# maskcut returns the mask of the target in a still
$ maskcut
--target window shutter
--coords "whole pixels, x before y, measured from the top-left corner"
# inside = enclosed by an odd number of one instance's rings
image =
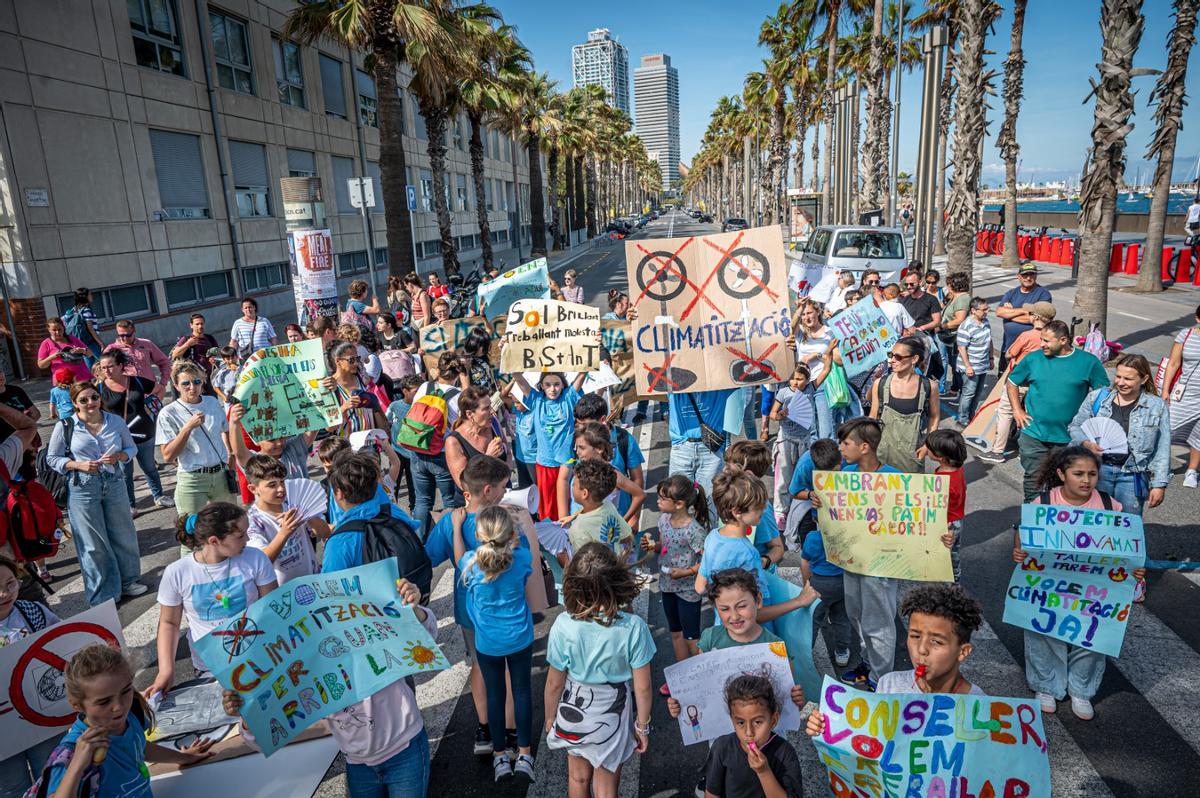
[[[376,88],[372,77],[366,72],[359,70],[355,70],[356,87],[358,94],[373,99],[377,99]]]
[[[346,117],[346,106],[345,89],[342,76],[342,62],[322,54],[319,58],[325,106],[326,112]]]
[[[346,214],[352,214],[357,212],[350,202],[348,180],[354,177],[354,163],[352,159],[343,157],[333,156],[331,158],[337,203],[339,213]]]
[[[149,133],[156,171],[161,203],[164,208],[209,208],[199,137],[194,135],[151,129]]]
[[[293,149],[287,149],[287,155],[288,167],[290,172],[304,172],[316,175],[315,157],[313,152]]]
[[[264,145],[230,140],[228,143],[230,158],[235,185],[239,187],[270,187]]]

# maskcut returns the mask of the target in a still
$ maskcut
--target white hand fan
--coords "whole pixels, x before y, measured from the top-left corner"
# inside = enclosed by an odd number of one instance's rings
[[[327,510],[328,500],[324,489],[319,483],[308,479],[299,478],[285,480],[286,494],[286,507],[299,510],[301,518],[305,520],[323,516]]]
[[[1105,454],[1127,454],[1129,450],[1128,439],[1126,433],[1121,426],[1110,418],[1102,417],[1093,417],[1082,423],[1081,429],[1088,438],[1100,446]]]
[[[792,397],[787,406],[788,420],[810,430],[815,427],[815,413],[811,397],[802,392],[797,392]]]

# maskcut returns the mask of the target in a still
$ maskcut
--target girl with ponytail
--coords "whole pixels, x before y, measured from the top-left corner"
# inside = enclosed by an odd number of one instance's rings
[[[476,657],[485,685],[489,734],[492,740],[495,781],[500,781],[516,774],[533,780],[533,759],[530,748],[533,737],[533,712],[531,679],[534,632],[531,612],[526,597],[526,590],[534,574],[530,549],[517,547],[518,534],[508,510],[498,505],[482,509],[475,515],[475,536],[479,544],[473,552],[467,549],[462,528],[468,515],[463,507],[455,509],[452,516],[455,555],[466,591],[466,608],[475,630]],[[505,742],[506,690],[506,668],[511,682],[519,754],[514,762],[509,760]]]
[[[212,502],[196,513],[180,515],[176,525],[176,538],[190,553],[167,566],[160,582],[158,596],[160,615],[157,637],[158,674],[151,686],[143,692],[148,697],[160,692],[164,697],[172,684],[181,620],[186,615],[188,622],[188,636],[191,643],[210,632],[223,621],[241,614],[248,606],[279,586],[273,565],[263,550],[247,546],[248,517],[245,510],[229,502]],[[198,676],[209,670],[192,645],[191,658]]]

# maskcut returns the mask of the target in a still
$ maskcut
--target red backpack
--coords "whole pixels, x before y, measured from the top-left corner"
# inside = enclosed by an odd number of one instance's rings
[[[0,488],[3,492],[4,512],[0,517],[0,549],[9,542],[16,561],[20,562],[41,560],[56,555],[59,545],[59,529],[63,516],[52,495],[46,488],[36,481],[13,480],[5,463],[0,460]]]
[[[449,404],[460,391],[456,387],[443,391],[434,381],[426,384],[426,393],[415,399],[401,423],[395,442],[402,447],[417,453],[435,456],[443,452],[445,432],[448,426]]]

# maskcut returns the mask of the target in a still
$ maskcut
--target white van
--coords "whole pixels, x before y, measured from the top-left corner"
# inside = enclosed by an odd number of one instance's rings
[[[801,255],[802,262],[807,265],[829,266],[839,271],[851,270],[861,282],[862,272],[872,269],[879,271],[883,283],[899,282],[901,272],[907,265],[905,243],[901,231],[897,228],[846,226],[822,226],[813,231]]]

